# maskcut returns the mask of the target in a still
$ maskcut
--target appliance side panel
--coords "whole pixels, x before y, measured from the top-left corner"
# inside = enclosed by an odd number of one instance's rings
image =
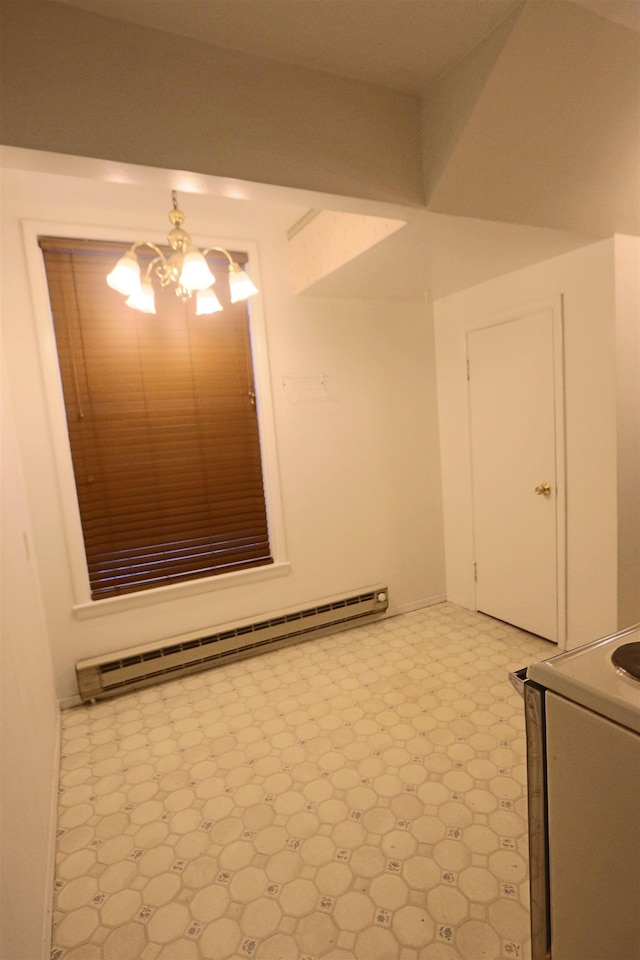
[[[549,691],[546,698],[547,740],[547,770],[552,958],[557,960],[638,960],[640,952],[640,735]]]
[[[546,759],[545,696],[544,689],[529,681],[524,683],[523,690],[525,709],[527,748],[527,771],[530,895],[531,940],[532,960],[545,960],[548,956],[550,940],[547,809],[546,802]]]

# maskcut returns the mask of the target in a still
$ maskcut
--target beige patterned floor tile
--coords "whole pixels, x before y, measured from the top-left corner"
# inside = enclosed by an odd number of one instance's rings
[[[494,960],[528,956],[526,797],[522,706],[507,680],[508,670],[551,653],[549,645],[479,614],[442,604],[68,712],[63,715],[53,960],[239,960],[247,957],[261,960]]]

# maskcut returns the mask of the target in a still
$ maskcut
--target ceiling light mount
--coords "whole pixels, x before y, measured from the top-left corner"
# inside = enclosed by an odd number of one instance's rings
[[[224,309],[213,290],[215,278],[206,261],[206,256],[213,251],[223,254],[228,262],[228,278],[231,302],[235,303],[256,294],[258,290],[248,276],[225,248],[213,246],[201,251],[196,247],[187,231],[182,228],[185,218],[184,213],[178,208],[176,191],[172,191],[172,208],[168,215],[172,228],[166,238],[172,253],[167,257],[157,245],[149,241],[136,241],[117,263],[107,278],[108,285],[126,297],[126,305],[142,312],[156,314],[155,298],[151,277],[155,274],[162,288],[175,283],[175,294],[185,303],[196,293],[196,315],[210,314]],[[138,249],[150,248],[157,255],[149,262],[143,276],[137,254]]]

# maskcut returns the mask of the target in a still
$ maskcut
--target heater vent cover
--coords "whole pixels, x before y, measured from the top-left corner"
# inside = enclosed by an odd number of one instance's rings
[[[122,651],[116,655],[79,661],[75,666],[79,695],[83,701],[103,698],[206,669],[214,666],[329,633],[381,616],[388,608],[388,591],[385,586],[377,589],[350,596],[332,599],[310,608],[285,613],[253,623],[245,622],[227,625],[214,633],[200,636],[192,635],[173,639],[161,645],[146,645]]]

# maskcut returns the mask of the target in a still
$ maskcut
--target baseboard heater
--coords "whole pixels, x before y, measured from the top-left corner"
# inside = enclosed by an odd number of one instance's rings
[[[346,597],[336,598],[309,608],[281,614],[252,623],[246,621],[224,626],[214,633],[199,636],[193,634],[168,640],[163,643],[140,646],[104,657],[85,659],[76,663],[76,672],[79,696],[84,701],[101,699],[193,673],[227,662],[240,659],[323,635],[377,618],[388,609],[388,591],[385,586],[374,590]]]

